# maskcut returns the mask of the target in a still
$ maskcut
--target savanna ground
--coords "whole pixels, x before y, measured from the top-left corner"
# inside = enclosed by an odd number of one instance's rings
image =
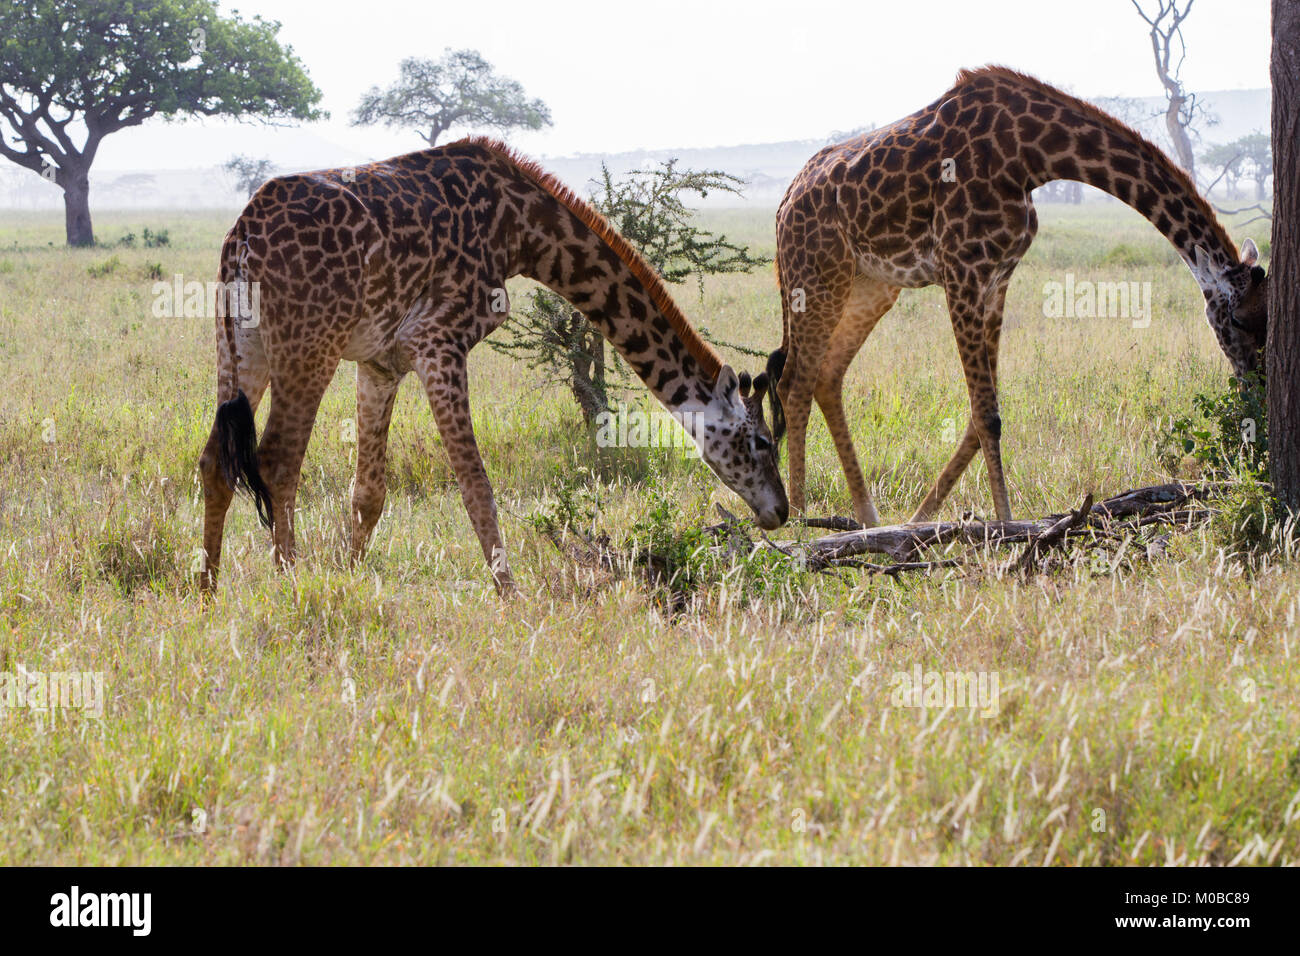
[[[343,440],[353,409],[353,366],[344,365],[323,405],[299,497],[300,564],[293,576],[273,572],[267,536],[244,498],[231,511],[219,600],[204,608],[189,574],[202,520],[194,463],[214,417],[214,350],[211,320],[153,318],[152,275],[213,278],[220,239],[235,213],[99,213],[96,234],[105,245],[146,226],[170,231],[166,247],[62,249],[62,215],[4,213],[0,232],[0,672],[102,671],[107,702],[101,719],[12,708],[0,714],[0,863],[855,863],[1036,864],[1293,863],[1300,859],[1299,568],[1274,561],[1250,570],[1208,528],[1177,537],[1159,561],[1081,557],[1065,570],[1028,578],[1002,571],[997,552],[973,567],[902,578],[821,575],[742,563],[679,614],[636,578],[610,582],[574,569],[531,520],[574,496],[596,507],[595,524],[619,543],[654,521],[681,531],[715,521],[714,502],[745,511],[699,462],[673,450],[596,449],[570,397],[521,364],[481,346],[471,363],[475,422],[523,595],[509,604],[495,598],[425,400],[413,376],[403,384],[391,434],[388,505],[367,559],[354,570],[343,559],[353,447]],[[1227,374],[1192,278],[1155,231],[1127,208],[1040,206],[1044,226],[1009,293],[1001,366],[1006,467],[1017,517],[1037,516],[1172,476],[1155,447],[1197,392],[1221,389]],[[850,370],[845,401],[885,521],[906,520],[964,428],[967,401],[941,293],[933,289],[905,293]],[[768,350],[780,342],[780,312],[770,269],[676,290],[684,309],[720,339]],[[1045,318],[1043,285],[1082,278],[1153,282],[1154,320]],[[997,675],[999,711],[893,706],[891,676],[921,670]],[[817,413],[810,431],[810,512],[848,513],[844,479]],[[772,254],[771,210],[710,212],[709,224]],[[944,508],[944,517],[992,510],[978,459]],[[760,360],[731,354],[737,368],[757,370]]]

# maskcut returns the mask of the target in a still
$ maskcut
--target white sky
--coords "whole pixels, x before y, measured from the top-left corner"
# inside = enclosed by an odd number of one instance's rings
[[[406,55],[437,57],[446,47],[478,49],[497,69],[549,104],[555,126],[543,132],[511,134],[512,143],[535,155],[723,145],[812,138],[870,123],[885,124],[924,105],[946,89],[958,68],[994,62],[1024,70],[1081,95],[1159,95],[1145,26],[1128,0],[754,0],[738,3],[709,0],[547,0],[345,0],[240,0],[239,12],[282,21],[281,40],[292,45],[323,94],[331,120],[309,127],[315,135],[375,159],[424,146],[413,133],[348,127],[347,115],[370,84],[388,85]],[[1193,91],[1268,87],[1269,0],[1197,0],[1184,29],[1189,51],[1182,75]],[[217,156],[194,155],[213,135],[194,136],[194,150],[177,149],[177,126],[151,122],[160,129],[127,129],[105,140],[99,165],[114,168],[201,166],[223,161],[239,144]],[[166,135],[175,158],[157,156],[159,135]]]

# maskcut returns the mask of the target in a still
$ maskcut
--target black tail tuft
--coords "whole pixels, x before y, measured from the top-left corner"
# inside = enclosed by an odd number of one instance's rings
[[[269,489],[260,475],[258,466],[256,428],[252,409],[247,397],[241,389],[233,399],[220,404],[216,416],[216,428],[220,437],[219,452],[220,466],[231,488],[244,490],[252,496],[256,504],[260,520],[266,527],[271,528],[273,522],[271,496]]]
[[[766,370],[769,381],[768,394],[770,398],[772,411],[772,433],[775,441],[780,442],[785,435],[786,423],[777,388],[785,366],[787,356],[784,349],[778,349],[771,353],[767,361]]]

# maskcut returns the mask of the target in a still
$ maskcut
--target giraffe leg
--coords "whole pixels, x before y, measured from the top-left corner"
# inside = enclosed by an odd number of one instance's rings
[[[277,568],[291,568],[296,558],[294,526],[296,497],[302,464],[321,400],[333,377],[341,357],[337,352],[324,357],[318,353],[314,355],[296,355],[286,369],[273,367],[271,378],[272,402],[266,428],[258,448],[258,461],[265,481],[271,493],[273,523],[272,532]]]
[[[999,520],[1010,520],[1011,514],[1000,452],[1001,423],[997,394],[997,357],[1005,298],[1010,276],[1009,271],[986,297],[969,297],[966,287],[949,292],[950,308],[971,402],[971,417],[959,446],[911,520],[917,523],[931,520],[979,447],[984,449],[995,510]],[[972,299],[986,303],[983,308],[970,306]]]
[[[840,322],[832,334],[814,390],[814,395],[826,421],[848,483],[856,518],[865,528],[879,525],[879,517],[866,485],[854,447],[843,405],[843,378],[852,360],[882,316],[893,304],[899,292],[898,288],[876,283],[859,282],[855,285]]]
[[[844,275],[833,285],[822,283],[810,289],[812,283],[791,287],[805,291],[805,311],[792,315],[789,330],[789,346],[785,369],[778,384],[778,391],[786,422],[789,459],[789,478],[788,497],[792,516],[805,510],[806,433],[815,391],[833,331],[843,314],[851,283],[851,275]]]
[[[357,464],[351,499],[352,526],[350,556],[354,562],[361,558],[382,511],[386,495],[386,448],[389,428],[400,377],[372,365],[360,363],[357,372]]]
[[[980,445],[974,417],[972,416],[954,454],[942,471],[936,482],[910,520],[911,523],[923,523],[933,520],[941,505],[968,465]]]
[[[789,494],[790,514],[802,514],[805,509],[806,432],[812,404],[814,387],[826,347],[826,339],[821,337],[811,337],[798,344],[793,338],[785,371],[781,380],[781,401],[786,420],[789,461]]]
[[[494,494],[477,446],[471,419],[466,361],[468,348],[464,343],[445,342],[412,355],[414,369],[426,390],[438,429],[448,454],[464,505],[492,573],[494,583],[501,594],[510,595],[516,591],[501,537]]]
[[[224,536],[224,524],[234,493],[221,469],[219,452],[221,439],[215,424],[199,460],[199,467],[204,500],[203,564],[198,576],[199,591],[205,595],[211,595],[216,587]],[[269,370],[261,350],[247,349],[240,356],[239,384],[255,413],[266,390],[269,379]],[[233,398],[233,385],[229,384],[227,367],[219,376],[217,404]],[[229,363],[223,335],[219,340],[219,361]]]

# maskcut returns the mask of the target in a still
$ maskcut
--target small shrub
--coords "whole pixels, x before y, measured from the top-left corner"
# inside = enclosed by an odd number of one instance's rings
[[[1227,494],[1216,503],[1216,513],[1210,525],[1211,532],[1217,544],[1232,553],[1243,556],[1249,561],[1277,547],[1280,527],[1278,505],[1272,494],[1270,486],[1248,472],[1238,481],[1233,484]]]
[[[1161,462],[1174,471],[1190,456],[1206,479],[1227,483],[1226,489],[1215,499],[1215,515],[1209,527],[1217,545],[1253,564],[1258,557],[1282,546],[1283,516],[1270,488],[1266,411],[1267,407],[1265,383],[1262,377],[1252,372],[1245,380],[1230,379],[1227,390],[1214,394],[1199,393],[1193,397],[1194,415],[1174,420],[1158,451]]]
[[[143,243],[146,248],[157,248],[169,245],[170,239],[169,234],[169,230],[164,229],[154,232],[145,227],[142,234]]]
[[[181,570],[177,537],[173,529],[150,516],[107,525],[101,532],[96,545],[96,563],[99,573],[123,594],[128,596],[141,588],[169,585],[178,579]]]
[[[676,520],[681,512],[680,504],[656,488],[652,493],[652,503],[643,516],[634,524],[631,543],[637,551],[645,553],[653,559],[670,589],[681,592],[695,592],[717,582],[728,565],[712,550],[715,539],[698,524],[679,529]]]
[[[1174,254],[1164,246],[1136,246],[1126,243],[1120,243],[1107,249],[1097,261],[1099,265],[1125,268],[1162,266],[1175,261]]]
[[[1193,397],[1194,415],[1176,419],[1158,447],[1158,457],[1166,468],[1175,472],[1185,458],[1190,457],[1199,465],[1206,478],[1229,481],[1246,475],[1263,482],[1268,481],[1268,446],[1266,424],[1266,395],[1264,381],[1257,373],[1251,373],[1242,383],[1231,377],[1227,390],[1217,393],[1199,393]]]
[[[101,278],[113,274],[122,264],[118,256],[114,256],[97,265],[93,265],[87,268],[87,273],[93,278]]]
[[[680,502],[657,489],[652,494],[651,506],[633,527],[632,542],[639,553],[645,555],[657,575],[659,584],[678,609],[694,596],[719,590],[725,584],[727,591],[735,595],[740,606],[748,606],[753,600],[791,593],[805,583],[810,572],[798,562],[772,548],[753,546],[740,528],[734,533],[725,530],[720,534],[707,530],[701,514],[683,528],[679,526]]]
[[[578,469],[563,480],[554,492],[555,498],[534,510],[525,520],[538,533],[549,537],[571,530],[587,531],[593,526],[599,506],[598,497],[592,486],[591,475],[587,469]]]

